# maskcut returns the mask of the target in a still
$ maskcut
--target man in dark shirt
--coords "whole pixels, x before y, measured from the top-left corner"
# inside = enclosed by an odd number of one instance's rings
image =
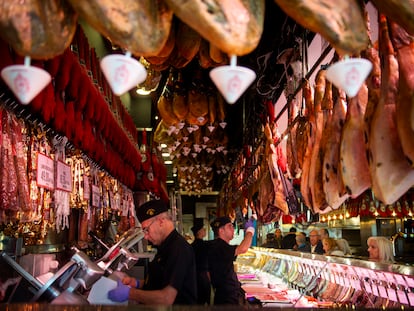
[[[195,259],[193,250],[191,246],[175,229],[174,223],[165,203],[160,200],[154,200],[145,203],[136,209],[137,217],[141,224],[145,234],[145,238],[149,241],[157,248],[157,252],[154,258],[150,263],[148,269],[148,275],[146,280],[137,280],[131,277],[125,277],[122,281],[118,281],[118,285],[115,289],[108,292],[108,298],[114,301],[122,302],[131,299],[143,304],[158,305],[169,305],[176,304],[181,305],[196,304],[197,300],[196,274]]]
[[[216,238],[208,243],[208,260],[211,283],[214,290],[214,305],[238,305],[244,298],[242,294],[241,284],[238,280],[233,263],[237,256],[246,252],[251,245],[254,232],[253,222],[249,220],[245,225],[245,235],[240,245],[230,245],[229,242],[234,238],[234,228],[229,217],[224,216],[218,218],[211,223]]]
[[[320,239],[318,230],[314,229],[315,230],[310,231],[309,236],[309,240],[311,248],[310,252],[312,253],[319,254],[323,254],[324,252],[322,242]]]
[[[193,248],[195,256],[196,264],[197,278],[197,282],[198,296],[197,303],[203,305],[207,304],[208,305],[210,304],[211,290],[211,286],[208,274],[207,242],[202,239],[206,236],[206,230],[203,225],[203,219],[199,218],[195,218],[194,225],[191,229],[193,232],[195,238],[193,243],[191,244]]]

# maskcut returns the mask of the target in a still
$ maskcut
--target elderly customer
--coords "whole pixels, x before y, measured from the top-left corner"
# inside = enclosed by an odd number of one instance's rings
[[[303,232],[299,232],[296,236],[296,250],[302,252],[308,252],[308,254],[311,250],[311,248],[309,242],[307,242],[306,238],[306,234]]]
[[[339,248],[335,239],[331,238],[324,238],[322,241],[324,251],[324,255],[335,256],[344,256],[344,252],[341,250]]]
[[[381,236],[372,236],[367,239],[369,258],[369,259],[381,262],[394,262],[394,259],[392,243],[388,238]]]
[[[323,254],[324,252],[322,242],[320,238],[318,230],[315,229],[315,230],[310,231],[309,236],[310,247],[311,246],[310,252],[316,254]]]

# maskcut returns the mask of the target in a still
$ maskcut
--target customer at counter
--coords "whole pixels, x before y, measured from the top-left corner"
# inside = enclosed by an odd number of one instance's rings
[[[296,244],[296,231],[297,231],[295,227],[291,227],[288,234],[285,235],[282,240],[282,249],[294,249]]]
[[[381,236],[372,236],[367,239],[368,250],[369,256],[369,260],[372,260],[382,262],[394,262],[393,248],[392,243],[388,238]]]
[[[252,220],[245,222],[245,237],[239,245],[229,245],[234,236],[234,228],[229,217],[219,217],[210,223],[215,235],[215,240],[208,242],[208,263],[211,282],[214,292],[214,305],[236,305],[240,304],[244,301],[244,297],[240,282],[238,280],[234,267],[234,261],[238,255],[246,253],[251,245],[253,236],[255,231]]]
[[[311,247],[309,243],[308,241],[307,243],[306,234],[303,232],[299,232],[296,236],[296,246],[297,244],[296,250],[302,252],[311,252]]]
[[[162,200],[152,200],[143,204],[136,209],[136,215],[141,224],[146,239],[150,242],[157,248],[157,252],[153,260],[149,263],[147,280],[138,280],[132,277],[127,276],[118,282],[118,286],[114,289],[108,292],[108,298],[114,301],[121,302],[129,300],[133,300],[141,304],[156,305],[170,305],[175,304],[184,305],[197,304],[196,266],[194,253],[192,248],[185,238],[176,231],[172,217],[168,210],[168,206]]]
[[[311,247],[310,252],[314,254],[323,254],[324,252],[322,242],[320,238],[318,230],[311,230],[309,234],[309,239],[310,245]]]
[[[319,229],[319,236],[321,241],[325,238],[329,238],[330,236],[328,229],[324,228],[320,228],[322,229]]]
[[[335,239],[331,238],[327,237],[329,238],[324,238],[322,241],[324,253],[324,255],[333,256],[343,256],[345,255],[343,251],[339,249],[339,248]]]

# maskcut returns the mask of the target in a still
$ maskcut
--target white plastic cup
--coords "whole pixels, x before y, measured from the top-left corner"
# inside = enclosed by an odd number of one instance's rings
[[[336,63],[330,66],[327,70],[326,74],[326,78],[330,81],[337,87],[341,89],[346,93],[348,97],[352,97],[356,96],[360,88],[372,69],[372,63],[366,59],[358,58],[347,58]]]
[[[102,59],[100,64],[103,72],[113,92],[118,96],[122,95],[134,87],[146,80],[147,74],[145,67],[137,60],[131,57],[129,53],[125,54],[127,55],[115,54],[106,56]]]

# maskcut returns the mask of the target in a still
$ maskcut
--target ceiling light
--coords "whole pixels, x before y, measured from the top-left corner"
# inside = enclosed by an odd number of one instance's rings
[[[167,160],[163,162],[165,163],[164,164],[168,165],[172,164],[172,161],[171,160]]]
[[[136,92],[138,95],[144,95],[142,96],[148,95],[153,91],[149,90],[148,90],[144,88],[138,88],[137,87]]]

